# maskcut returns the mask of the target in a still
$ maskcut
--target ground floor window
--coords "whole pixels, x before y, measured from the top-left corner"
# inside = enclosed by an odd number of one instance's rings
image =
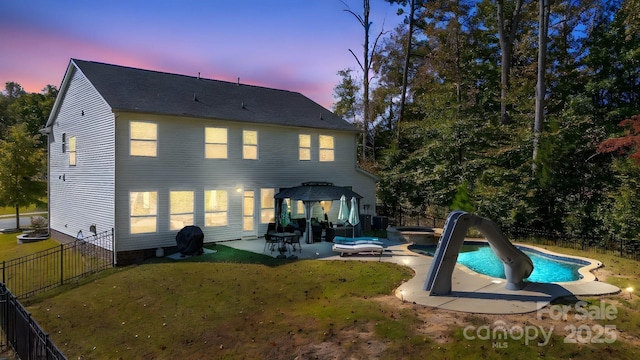
[[[205,190],[205,227],[227,226],[228,210],[228,195],[226,190]]]
[[[146,192],[130,192],[130,233],[133,234],[157,232],[157,192],[153,191],[148,191]]]
[[[261,190],[260,215],[261,219],[261,223],[267,223],[274,222],[275,218],[274,211],[275,207],[275,203],[274,199],[275,189],[271,188],[263,188]]]
[[[185,226],[194,225],[194,191],[170,191],[170,230],[179,230],[185,227]]]

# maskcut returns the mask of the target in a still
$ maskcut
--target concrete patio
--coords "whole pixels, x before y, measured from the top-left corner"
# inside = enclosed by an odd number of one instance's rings
[[[606,295],[620,292],[620,289],[612,285],[598,281],[592,276],[586,276],[581,280],[563,283],[528,283],[523,290],[515,291],[505,289],[505,280],[489,277],[472,271],[461,265],[456,265],[452,280],[452,293],[446,296],[431,296],[422,289],[433,258],[412,252],[408,248],[409,244],[392,242],[386,239],[380,239],[384,244],[384,252],[382,256],[367,254],[358,254],[342,257],[332,251],[332,243],[323,241],[311,244],[302,243],[302,251],[294,252],[298,259],[311,259],[341,261],[349,260],[390,262],[411,267],[416,275],[396,289],[394,294],[403,301],[439,308],[464,312],[495,314],[513,314],[534,312],[545,307],[553,300],[561,297]],[[275,256],[280,253],[265,250],[265,238],[225,241],[220,244],[243,250]],[[594,262],[594,268],[600,265],[596,260],[586,259]]]

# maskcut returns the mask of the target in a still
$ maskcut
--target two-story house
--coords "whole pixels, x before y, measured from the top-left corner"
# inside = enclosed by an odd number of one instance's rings
[[[375,177],[356,167],[356,140],[358,129],[313,101],[295,92],[201,78],[72,59],[65,73],[58,97],[43,132],[48,134],[49,188],[49,223],[53,238],[75,238],[80,230],[85,233],[114,229],[113,249],[118,263],[128,263],[153,255],[156,248],[175,246],[175,235],[184,226],[193,224],[202,228],[206,243],[259,236],[266,232],[268,223],[274,221],[274,196],[283,188],[293,187],[309,181],[324,181],[351,188],[363,197],[360,201],[360,212],[375,209]],[[303,209],[294,200],[290,205],[293,216],[303,217]],[[333,217],[338,210],[328,202],[323,210]]]

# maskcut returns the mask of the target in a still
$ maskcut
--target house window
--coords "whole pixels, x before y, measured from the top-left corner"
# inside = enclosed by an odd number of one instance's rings
[[[130,192],[130,234],[149,233],[157,232],[157,192]]]
[[[226,190],[205,190],[205,227],[225,226],[227,225],[228,197]]]
[[[257,131],[243,130],[243,159],[258,159],[258,135]]]
[[[324,162],[330,162],[334,161],[334,136],[320,135],[319,138],[319,161]]]
[[[66,133],[62,133],[62,152],[65,153],[66,151],[67,141],[66,137]]]
[[[210,159],[227,159],[228,144],[227,129],[225,128],[220,128],[207,127],[205,130],[205,158]]]
[[[148,122],[144,122],[130,121],[130,152],[131,156],[157,157],[157,124]]]
[[[266,223],[273,222],[275,219],[274,211],[275,207],[275,203],[274,198],[275,190],[271,188],[262,188],[261,191],[261,198],[260,207],[261,207],[260,211],[261,223]]]
[[[170,230],[179,230],[188,225],[194,225],[194,191],[170,191]]]
[[[300,200],[297,200],[296,202],[296,206],[293,213],[298,216],[300,215],[305,216],[305,209],[304,202]]]
[[[299,134],[299,160],[303,161],[306,160],[311,160],[311,136],[307,134]]]
[[[70,166],[76,166],[77,157],[76,156],[77,152],[76,151],[76,144],[77,144],[76,140],[76,136],[72,136],[74,137],[69,137],[68,142],[69,163]]]

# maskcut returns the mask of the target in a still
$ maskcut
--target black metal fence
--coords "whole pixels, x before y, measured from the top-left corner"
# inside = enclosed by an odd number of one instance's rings
[[[30,314],[4,284],[0,284],[0,345],[4,350],[10,345],[20,359],[37,359],[50,360],[67,359],[62,353],[53,343],[48,336],[31,316]]]
[[[506,235],[512,239],[516,239],[540,245],[554,245],[567,248],[583,250],[589,250],[598,253],[603,253],[615,255],[624,258],[636,260],[640,260],[640,241],[635,239],[623,239],[615,237],[590,237],[582,235],[566,234],[528,228],[516,227],[505,230]]]
[[[51,249],[45,250],[26,256],[2,262],[2,282],[0,286],[0,347],[5,348],[11,346],[20,359],[67,359],[54,344],[18,300],[18,298],[25,298],[79,279],[84,276],[104,270],[113,266],[113,229],[86,238],[67,243]]]
[[[570,234],[554,231],[543,230],[523,227],[506,227],[501,229],[510,240],[517,240],[539,245],[553,245],[567,248],[592,251],[598,253],[604,253],[618,256],[624,258],[640,261],[640,239],[623,239],[613,236],[586,236],[583,234]],[[443,227],[447,219],[430,216],[426,216],[421,219],[426,222],[425,226]]]
[[[113,246],[113,230],[109,230],[84,239],[78,240],[22,257],[2,262],[0,271],[2,272],[2,281],[12,292],[17,297],[22,299],[76,280],[90,274],[95,273],[113,266],[113,254],[111,250]]]

